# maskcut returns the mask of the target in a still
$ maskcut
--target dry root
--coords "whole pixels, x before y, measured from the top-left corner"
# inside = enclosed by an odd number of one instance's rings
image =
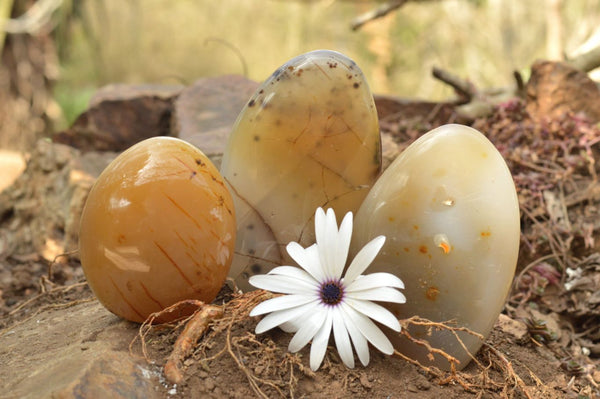
[[[226,330],[225,346],[215,355],[205,359],[207,361],[216,359],[226,352],[233,360],[239,369],[243,372],[256,395],[262,398],[268,399],[270,397],[261,389],[261,385],[269,386],[278,393],[281,397],[285,397],[285,395],[279,386],[273,381],[256,376],[251,370],[246,367],[239,357],[234,351],[234,347],[239,350],[244,347],[244,343],[248,343],[264,347],[259,341],[257,341],[254,334],[249,332],[242,336],[232,339],[231,335],[232,327],[237,323],[248,317],[250,310],[263,301],[275,297],[272,293],[260,290],[256,290],[236,297],[228,304],[225,316],[214,326],[213,330],[215,334]],[[208,339],[199,349],[204,350],[210,341]],[[264,356],[270,355],[268,350],[260,354]],[[293,386],[290,384],[290,389],[291,397],[293,397]],[[295,380],[292,374],[291,379],[292,384],[295,384]],[[289,366],[293,367],[293,360]]]
[[[412,342],[427,349],[430,354],[436,354],[445,358],[449,362],[451,369],[448,373],[433,366],[427,366],[395,350],[396,355],[416,366],[437,379],[440,385],[446,385],[453,383],[461,385],[465,391],[473,393],[481,393],[485,390],[502,391],[502,397],[514,397],[517,387],[527,399],[533,399],[531,387],[527,386],[521,377],[515,372],[511,362],[500,351],[490,344],[484,343],[483,347],[487,352],[489,363],[486,367],[478,360],[471,355],[457,333],[466,332],[484,341],[484,336],[463,327],[456,327],[447,322],[434,322],[418,317],[413,317],[402,322],[403,328],[401,333]],[[460,363],[457,359],[440,349],[431,347],[427,341],[412,337],[405,328],[410,325],[415,325],[429,327],[433,329],[450,331],[470,357],[477,367],[478,373],[469,373],[456,371],[456,365]],[[544,385],[538,377],[530,371],[530,378],[536,382],[539,392],[548,392],[550,389]],[[489,370],[493,365],[503,376],[503,381],[495,381],[490,377]]]
[[[301,355],[289,353],[268,336],[257,337],[242,324],[248,320],[250,310],[260,302],[272,298],[273,294],[260,290],[234,296],[230,302],[222,306],[207,305],[199,301],[183,301],[188,307],[192,302],[199,308],[191,317],[180,322],[179,327],[186,323],[163,369],[169,382],[180,384],[184,381],[182,366],[184,359],[194,351],[202,368],[208,371],[210,362],[225,356],[231,359],[244,376],[255,395],[261,398],[282,397],[294,398],[299,379],[306,376],[315,377],[314,373],[303,364]],[[430,354],[443,357],[451,366],[449,371],[443,371],[433,366],[425,365],[399,352],[394,354],[414,365],[435,379],[439,385],[459,385],[466,391],[479,397],[486,393],[499,393],[503,397],[521,397],[532,398],[547,394],[552,397],[551,391],[539,378],[529,371],[527,378],[520,376],[507,356],[490,344],[485,343],[477,358],[471,357],[473,367],[469,366],[467,371],[457,371],[458,359],[441,349],[433,347],[428,341],[411,336],[407,327],[411,325],[451,332],[467,352],[465,345],[460,338],[460,334],[470,334],[484,341],[484,337],[464,327],[458,327],[449,322],[434,322],[418,317],[400,321],[403,326],[402,334],[412,342],[425,348]],[[152,315],[141,327],[137,338],[141,341],[142,351],[147,359],[146,339],[155,319],[175,310],[177,305]],[[342,378],[344,388],[358,377],[351,369]],[[336,367],[327,356],[321,369]],[[215,343],[224,341],[221,348],[215,347]],[[203,333],[205,337],[196,345]],[[250,358],[258,361],[249,362]]]
[[[184,378],[181,368],[184,359],[188,356],[200,337],[207,329],[209,323],[223,316],[223,307],[219,306],[203,304],[193,315],[189,320],[175,343],[173,350],[164,367],[164,372],[166,377],[171,383],[178,384],[182,382]]]
[[[207,328],[210,322],[223,316],[223,308],[215,305],[207,305],[203,302],[199,300],[185,300],[176,303],[158,312],[152,313],[148,317],[141,325],[139,329],[138,334],[131,342],[129,346],[130,353],[133,353],[133,346],[138,339],[140,340],[143,356],[148,362],[152,363],[148,355],[146,337],[152,329],[154,322],[184,307],[194,306],[198,309],[190,316],[182,320],[179,324],[185,324],[185,327],[175,343],[173,350],[165,365],[165,374],[168,380],[174,383],[179,383],[184,380],[181,370],[181,365],[183,361],[190,353],[197,341]]]
[[[260,302],[272,298],[273,294],[263,291],[256,291],[243,295],[238,295],[225,306],[208,305],[198,300],[189,300],[181,301],[149,316],[140,327],[138,334],[130,344],[130,352],[133,352],[133,345],[139,339],[143,356],[150,363],[147,346],[147,335],[152,331],[154,322],[184,306],[194,306],[198,308],[193,315],[179,322],[178,326],[185,325],[174,345],[173,349],[164,366],[165,377],[172,383],[179,384],[184,381],[182,366],[183,362],[195,347],[198,340],[206,331],[208,327],[212,322],[213,334],[200,345],[200,349],[207,348],[215,334],[226,330],[226,340],[224,348],[211,358],[204,359],[207,361],[215,359],[227,352],[246,376],[254,392],[260,397],[267,398],[266,394],[260,389],[260,384],[265,384],[276,390],[281,396],[286,397],[277,384],[257,377],[248,369],[234,352],[234,347],[241,347],[246,342],[259,343],[251,332],[246,336],[236,338],[232,340],[231,329],[236,323],[248,317],[250,310]],[[293,361],[288,361],[284,366],[293,367]],[[294,384],[296,380],[292,373],[289,381]]]
[[[40,314],[52,309],[58,309],[71,307],[83,303],[95,301],[95,297],[91,296],[86,298],[57,303],[52,303],[35,309],[35,308],[36,304],[50,297],[57,296],[61,298],[66,295],[69,291],[79,289],[86,286],[87,282],[76,283],[68,286],[59,286],[48,289],[45,284],[49,283],[53,285],[44,275],[39,281],[41,293],[23,302],[8,313],[9,316],[15,316],[24,311],[34,309],[28,316],[21,319],[17,322],[9,325],[11,329],[26,322]],[[10,330],[6,328],[0,331],[0,337]]]

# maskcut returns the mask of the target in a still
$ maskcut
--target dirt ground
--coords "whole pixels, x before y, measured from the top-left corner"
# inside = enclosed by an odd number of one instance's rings
[[[360,398],[595,398],[600,396],[600,255],[598,251],[600,224],[600,186],[597,180],[600,136],[598,121],[586,118],[576,106],[570,107],[569,93],[553,99],[563,107],[556,114],[549,111],[558,107],[541,103],[541,97],[528,96],[494,105],[491,113],[468,120],[445,105],[420,105],[420,111],[407,115],[406,104],[380,101],[377,108],[389,108],[380,114],[385,156],[394,156],[423,133],[440,124],[459,120],[484,132],[506,159],[516,184],[521,208],[522,237],[517,272],[507,303],[495,327],[474,360],[461,372],[446,372],[416,364],[398,355],[387,357],[372,349],[370,366],[347,369],[341,362],[335,350],[329,350],[322,366],[316,373],[308,368],[308,347],[296,354],[285,352],[291,335],[275,330],[256,336],[253,332],[258,319],[248,317],[248,312],[260,298],[260,291],[236,297],[225,286],[215,303],[224,307],[224,316],[210,323],[206,332],[182,363],[183,381],[175,385],[166,381],[161,371],[184,325],[141,326],[123,321],[101,309],[86,284],[76,254],[62,257],[56,262],[39,252],[20,254],[5,236],[0,236],[0,339],[10,339],[9,332],[38,318],[50,317],[66,310],[72,314],[71,325],[87,330],[97,320],[77,311],[82,306],[93,306],[112,328],[111,337],[117,349],[148,362],[146,366],[158,375],[156,386],[160,397],[179,398],[221,397]],[[2,225],[6,230],[19,214],[14,208],[1,214]],[[38,344],[45,337],[36,335],[19,342],[24,347]],[[17,367],[25,369],[38,360],[22,356]],[[579,98],[582,93],[575,91],[571,96]],[[64,334],[65,341],[74,339]]]

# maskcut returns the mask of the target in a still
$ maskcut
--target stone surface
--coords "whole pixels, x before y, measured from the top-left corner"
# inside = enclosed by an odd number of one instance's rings
[[[246,291],[254,288],[247,282],[250,276],[267,272],[275,266],[292,262],[284,248],[292,240],[306,247],[314,242],[313,218],[316,207],[333,208],[340,219],[349,211],[356,211],[381,170],[381,142],[377,114],[372,94],[360,69],[352,60],[335,51],[318,50],[293,58],[277,69],[257,90],[249,100],[237,120],[223,156],[221,172],[234,198],[237,223],[236,252],[229,276],[233,278],[240,289]]]
[[[454,320],[459,327],[465,327],[486,337],[503,307],[513,278],[518,256],[519,240],[519,206],[516,190],[509,170],[501,155],[485,136],[472,128],[461,125],[446,125],[426,133],[404,150],[379,178],[365,199],[356,215],[349,258],[353,258],[368,242],[380,235],[386,236],[386,241],[378,255],[369,267],[369,273],[385,272],[394,274],[405,283],[406,304],[384,303],[386,307],[399,319],[407,319],[417,315],[436,322]],[[475,354],[483,342],[472,335],[460,334],[461,344],[455,335],[447,331],[431,331],[410,324],[406,329],[414,338],[427,338],[433,347],[440,348],[460,361],[459,369],[465,367],[472,358],[466,351]],[[433,363],[437,368],[450,369],[446,359],[436,356],[398,334],[390,333],[390,339],[397,350],[426,365]],[[466,179],[465,171],[470,171]]]
[[[151,314],[182,300],[191,299],[212,303],[228,274],[234,250],[236,224],[232,198],[216,168],[200,150],[189,143],[174,137],[154,137],[136,144],[118,156],[101,174],[89,193],[81,218],[79,234],[79,251],[82,267],[89,285],[102,303],[114,313],[131,321],[142,322]],[[181,314],[171,313],[172,318],[179,318]]]
[[[127,346],[137,332],[138,325],[123,321],[102,308],[98,302],[83,303],[68,307],[53,302],[53,297],[44,297],[45,312],[29,320],[24,310],[17,314],[18,318],[0,316],[0,325],[5,326],[17,322],[6,330],[0,330],[0,398],[81,397],[154,397],[157,390],[165,397],[252,397],[246,377],[227,355],[220,358],[229,362],[211,364],[211,376],[203,370],[204,364],[197,358],[187,360],[186,383],[175,389],[160,379],[158,366],[151,366],[130,356]],[[86,175],[95,177],[115,155],[111,153],[90,152],[81,157],[78,151],[45,142],[31,157],[28,171],[0,197],[0,306],[7,299],[3,309],[14,309],[15,301],[22,302],[39,292],[39,273],[45,273],[47,263],[40,263],[40,271],[33,273],[31,265],[26,260],[33,256],[32,234],[37,234],[44,245],[46,235],[60,238],[51,226],[58,226],[58,231],[78,220],[77,204],[81,204],[87,193],[83,185],[76,195],[63,185],[78,177],[88,182]],[[401,361],[391,362],[373,350],[370,367],[343,371],[351,374],[335,373],[334,368],[309,377],[299,371],[297,397],[334,396],[388,397],[405,393],[411,397],[428,398],[469,396],[457,383],[441,386],[436,382],[429,382],[422,372]],[[538,356],[534,345],[508,345],[505,340],[521,342],[513,337],[528,337],[523,330],[523,323],[517,322],[517,333],[508,332],[500,322],[489,343],[503,353],[531,388],[538,392],[540,385],[529,379],[532,370],[545,384],[555,386],[553,394],[542,397],[565,397],[572,375],[565,375],[556,362]],[[355,381],[358,374],[361,387],[364,373],[373,387],[361,396],[342,388],[341,381]],[[391,161],[399,150],[392,137],[388,135],[383,138],[384,157]],[[389,120],[391,124],[401,122],[393,116],[406,114],[402,99],[390,104]],[[16,277],[25,270],[32,272],[26,280],[31,290],[27,297],[22,286],[16,284]],[[70,211],[50,204],[59,202],[59,198],[68,198],[66,206]],[[276,335],[276,341],[284,352],[287,345],[281,335]],[[11,238],[18,230],[24,230],[23,241]],[[165,354],[173,347],[164,340],[160,347]],[[19,264],[12,270],[4,264],[6,259]],[[484,391],[483,397],[498,395],[498,387],[492,392]],[[574,383],[587,385],[584,377],[580,375]],[[596,382],[600,382],[600,373],[595,371],[591,374]],[[6,247],[7,243],[18,246],[22,253]],[[336,354],[331,354],[333,367],[338,366]],[[587,291],[580,290],[569,295],[584,295]],[[415,390],[416,394],[406,393],[406,387]],[[518,388],[508,381],[508,389]],[[4,280],[3,273],[13,276]],[[230,98],[225,90],[222,98]],[[255,327],[251,324],[247,325],[248,331]],[[309,355],[305,350],[303,363]],[[381,102],[375,99],[379,111]],[[426,117],[433,107],[421,116]],[[158,365],[165,359],[157,358]],[[582,314],[576,313],[577,318],[582,319]],[[221,348],[222,340],[215,348]],[[489,376],[499,375],[496,371]]]
[[[130,356],[127,347],[137,332],[138,325],[125,321],[110,313],[95,300],[91,302],[77,304],[67,309],[49,310],[4,331],[0,339],[0,398],[44,398],[49,397],[66,398],[156,398],[157,372],[150,371],[148,363]]]
[[[526,86],[527,111],[537,118],[550,118],[558,117],[567,112],[578,113],[582,112],[594,122],[600,121],[600,90],[594,81],[593,82],[585,72],[576,69],[572,66],[562,62],[544,61],[538,61],[532,65],[531,76]]]
[[[143,85],[112,85],[100,89],[91,100],[89,109],[80,115],[70,128],[53,136],[53,140],[59,143],[68,144],[83,151],[121,151],[146,138],[162,135],[170,135],[171,125],[172,103],[183,87],[177,86]]]
[[[96,178],[120,151],[145,138],[160,135],[175,135],[199,147],[218,167],[229,133],[241,109],[258,84],[238,75],[202,79],[183,91],[183,86],[135,85],[111,85],[101,88],[90,101],[90,109],[80,116],[71,128],[56,135],[53,143],[40,139],[28,160],[26,169],[13,184],[0,194],[0,257],[5,253],[18,254],[47,253],[50,260],[59,253],[76,249],[79,220],[88,192]],[[176,109],[175,119],[171,122],[172,110]],[[181,91],[181,97],[174,107],[174,102]]]
[[[183,90],[174,103],[173,133],[180,138],[191,143],[202,150],[218,167],[230,133],[235,122],[240,112],[258,86],[258,83],[238,75],[227,75],[219,77],[200,79],[191,86]]]
[[[120,352],[106,351],[87,363],[84,368],[77,374],[72,382],[59,391],[52,394],[57,398],[91,398],[140,399],[160,397],[154,386],[153,378],[147,377],[150,375],[143,365]]]
[[[528,331],[527,326],[524,322],[510,318],[510,317],[504,314],[500,314],[498,320],[496,321],[495,328],[499,328],[504,333],[513,337],[517,343],[525,343],[529,335]]]
[[[107,152],[99,153],[94,152],[83,154],[74,148],[60,144],[52,143],[46,140],[39,140],[29,159],[25,170],[12,186],[0,193],[0,235],[2,243],[0,253],[21,254],[40,253],[50,260],[60,253],[77,248],[77,237],[81,212],[88,192],[95,179],[114,157],[114,153]]]
[[[0,169],[3,173],[0,173],[0,192],[11,185],[23,171],[25,167],[25,160],[22,154],[16,151],[4,150],[0,150]]]

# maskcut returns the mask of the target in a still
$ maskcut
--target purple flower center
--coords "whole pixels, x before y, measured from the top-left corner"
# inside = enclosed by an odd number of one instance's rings
[[[329,305],[336,305],[342,301],[344,292],[341,281],[337,280],[327,282],[323,283],[320,288],[320,297],[323,303]]]

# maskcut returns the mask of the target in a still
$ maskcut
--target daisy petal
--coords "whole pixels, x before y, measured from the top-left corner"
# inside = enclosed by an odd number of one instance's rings
[[[326,215],[320,207],[315,216],[315,231],[320,260],[326,278],[331,279],[340,278],[335,273],[336,267],[335,263],[336,261],[338,228],[333,208],[328,208]]]
[[[316,209],[315,218],[315,235],[317,246],[317,250],[321,246],[326,246],[328,241],[327,233],[327,218],[324,210],[320,207]],[[327,265],[326,260],[322,255],[322,251],[318,250],[320,262],[325,278],[331,278],[331,277],[327,269]]]
[[[316,307],[315,303],[309,303],[307,304],[298,306],[294,308],[276,311],[265,316],[257,325],[255,329],[256,334],[259,334],[269,330],[275,327],[300,317],[306,312]]]
[[[355,348],[358,356],[363,366],[367,366],[370,360],[369,350],[367,341],[363,334],[358,329],[350,319],[347,315],[345,307],[340,308],[344,315],[344,321],[347,330],[351,338]]]
[[[302,321],[302,324],[290,342],[288,347],[288,351],[294,353],[303,348],[315,335],[322,326],[327,316],[327,308],[323,308],[312,312],[306,319]]]
[[[315,280],[319,281],[323,279],[323,272],[320,263],[318,250],[315,244],[305,249],[299,244],[295,242],[291,242],[287,245],[286,249],[288,253],[296,263],[312,276]]]
[[[400,332],[400,325],[398,320],[390,311],[379,305],[368,301],[360,300],[356,300],[348,296],[344,301],[355,310],[394,330],[395,331]]]
[[[309,262],[314,270],[314,276],[319,276],[314,278],[318,281],[322,281],[324,277],[324,274],[322,266],[321,267],[319,252],[317,244],[316,243],[305,249],[305,254],[308,263]]]
[[[390,273],[385,273],[382,272],[378,273],[373,273],[366,275],[361,275],[355,278],[347,287],[347,291],[350,292],[375,288],[380,287],[392,287],[401,289],[405,288],[404,284],[401,279],[394,275]]]
[[[351,323],[353,323],[366,339],[381,352],[390,356],[394,351],[393,346],[387,337],[379,328],[375,323],[366,316],[354,310],[352,307],[342,304],[344,311]]]
[[[287,295],[281,296],[264,301],[259,304],[252,309],[249,315],[252,316],[256,316],[272,312],[291,308],[308,303],[312,301],[318,301],[318,297],[314,295],[308,295],[294,294],[292,295]]]
[[[249,283],[258,288],[278,293],[289,294],[296,294],[315,295],[315,290],[319,288],[315,285],[294,277],[279,275],[256,275],[249,278]]]
[[[323,361],[332,331],[338,353],[343,363],[349,368],[355,367],[354,350],[362,364],[366,366],[370,362],[369,343],[384,353],[392,355],[394,348],[380,327],[380,323],[398,332],[402,328],[396,316],[374,301],[403,303],[407,300],[400,290],[405,286],[400,278],[388,273],[375,273],[365,276],[361,275],[375,259],[385,243],[385,236],[375,237],[361,249],[348,266],[346,275],[342,278],[348,256],[353,226],[353,214],[349,211],[338,226],[334,209],[317,208],[314,218],[316,243],[306,248],[295,242],[290,242],[286,247],[288,254],[301,267],[287,266],[277,266],[266,275],[252,276],[249,281],[253,286],[278,293],[287,294],[263,302],[251,309],[250,316],[265,315],[255,328],[257,335],[278,326],[285,331],[295,333],[288,345],[289,352],[298,352],[312,340],[310,351],[310,366],[313,371],[318,370]]]
[[[308,273],[300,268],[292,266],[278,266],[269,271],[267,275],[275,275],[286,276],[299,279],[308,283],[312,285],[317,286],[317,281]]]
[[[327,240],[327,233],[326,229],[327,225],[327,218],[324,210],[320,207],[316,209],[315,218],[315,232],[316,244],[322,245],[319,243],[325,243]]]
[[[347,284],[351,284],[360,274],[362,274],[371,263],[377,255],[385,242],[385,236],[378,236],[365,245],[356,255],[348,268],[344,278]]]
[[[311,346],[310,357],[310,366],[311,370],[316,371],[320,366],[323,360],[327,347],[331,331],[332,325],[332,311],[328,307],[327,311],[327,315],[323,324],[313,339]]]
[[[279,327],[281,329],[285,332],[288,333],[294,333],[298,331],[300,327],[301,323],[297,319],[295,320],[291,320],[287,322],[280,324]]]
[[[349,368],[354,368],[354,358],[351,345],[349,336],[341,312],[337,309],[333,309],[332,313],[333,321],[333,329],[336,346],[341,359],[344,364]]]
[[[343,219],[338,232],[336,240],[336,244],[337,248],[335,254],[335,260],[333,265],[335,277],[340,278],[347,261],[348,253],[352,234],[353,218],[352,212],[348,212]]]
[[[353,299],[371,301],[379,301],[397,303],[406,303],[406,297],[400,292],[396,289],[388,287],[376,287],[371,289],[352,292],[347,293],[348,297]]]

